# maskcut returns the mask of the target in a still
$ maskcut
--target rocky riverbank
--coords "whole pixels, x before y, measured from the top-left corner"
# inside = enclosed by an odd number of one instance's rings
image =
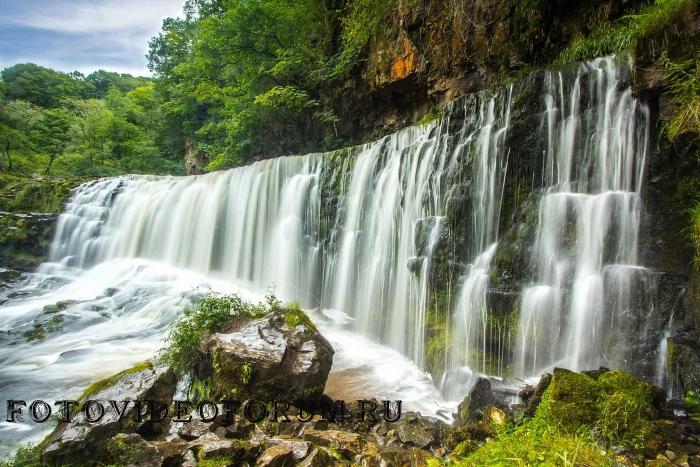
[[[413,412],[403,412],[397,401],[333,401],[322,393],[332,364],[333,348],[296,304],[283,305],[270,296],[266,305],[250,305],[233,296],[208,296],[175,326],[168,349],[160,360],[145,363],[94,384],[85,391],[76,405],[67,404],[56,429],[38,446],[19,450],[13,465],[105,465],[206,466],[251,465],[267,466],[384,465],[663,465],[700,466],[700,427],[680,405],[667,402],[663,390],[625,373],[606,369],[580,373],[557,369],[543,377],[536,386],[522,388],[517,394],[493,390],[490,381],[482,377],[460,405],[451,424]]]

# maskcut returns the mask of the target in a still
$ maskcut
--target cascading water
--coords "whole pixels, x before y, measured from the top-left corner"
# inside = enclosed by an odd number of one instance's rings
[[[627,81],[629,68],[618,65],[612,57],[581,64],[573,80],[566,80],[562,72],[546,73],[544,86],[546,107],[543,123],[547,134],[544,165],[545,193],[540,203],[537,233],[532,259],[536,275],[535,283],[524,288],[516,352],[515,373],[522,377],[539,375],[542,371],[556,365],[577,370],[605,365],[626,366],[614,355],[605,355],[610,334],[616,331],[616,316],[629,308],[629,296],[635,276],[644,273],[637,260],[638,235],[641,207],[641,193],[648,143],[648,111],[633,98]]]
[[[514,126],[525,126],[518,86],[472,95],[453,105],[439,122],[407,129],[376,142],[344,152],[279,158],[232,170],[193,177],[121,177],[93,182],[77,188],[59,220],[48,263],[12,291],[0,313],[0,387],[8,399],[19,395],[44,399],[76,397],[86,384],[155,355],[181,309],[208,290],[233,291],[255,301],[271,286],[282,299],[301,301],[337,350],[331,379],[352,374],[352,394],[404,400],[406,407],[434,414],[460,400],[477,373],[530,377],[554,365],[580,369],[610,362],[609,341],[628,336],[619,318],[629,315],[635,285],[648,275],[636,257],[648,132],[648,112],[632,96],[627,79],[629,66],[610,57],[581,65],[574,76],[554,72],[545,74],[543,97],[526,112],[543,117],[535,171],[514,158]],[[518,331],[492,332],[494,314],[488,293],[502,240],[499,236],[509,177],[522,179],[521,189],[536,192],[543,188],[534,240],[523,248],[531,254],[532,278],[518,277],[524,285],[516,308]],[[0,429],[3,445],[40,434],[41,428],[19,433],[26,425],[3,424]],[[22,336],[38,326],[48,329],[44,339],[29,341]],[[431,365],[433,374],[443,374],[441,395],[424,369]],[[442,347],[429,344],[444,339]]]
[[[511,88],[503,102],[503,108],[499,111],[503,118],[497,119],[496,111],[497,97],[492,98],[481,108],[479,129],[477,133],[470,138],[474,140],[473,156],[475,160],[474,183],[472,191],[474,201],[470,235],[470,252],[476,252],[476,256],[469,267],[469,271],[462,285],[453,315],[450,329],[451,343],[448,350],[442,384],[443,390],[452,399],[459,399],[470,383],[473,375],[471,368],[484,370],[486,355],[485,325],[487,318],[486,290],[488,283],[489,266],[495,252],[502,197],[506,173],[508,152],[505,143],[510,120]]]

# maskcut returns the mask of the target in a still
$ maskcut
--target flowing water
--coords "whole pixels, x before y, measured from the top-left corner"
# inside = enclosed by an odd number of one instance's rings
[[[516,142],[510,139],[513,112],[520,109],[513,87],[471,95],[449,108],[444,118],[427,125],[412,127],[353,150],[273,159],[232,170],[193,177],[126,176],[92,182],[77,188],[59,219],[49,261],[6,295],[0,314],[0,388],[5,398],[58,400],[77,396],[88,383],[154,356],[182,308],[210,290],[236,293],[257,301],[270,286],[284,300],[298,300],[310,312],[337,351],[328,390],[334,396],[403,398],[408,408],[447,418],[478,373],[532,378],[555,365],[581,369],[604,364],[609,341],[626,337],[618,317],[630,311],[633,285],[648,273],[637,260],[641,199],[648,144],[648,114],[630,93],[628,65],[610,57],[583,64],[572,73],[548,72],[544,77],[541,99],[534,112],[542,116],[541,132],[541,179],[530,187],[541,192],[535,239],[526,247],[533,274],[522,282],[516,329],[497,335],[496,367],[485,359],[493,351],[492,312],[487,297],[499,244],[505,190]],[[439,391],[425,368],[429,344],[426,328],[443,325],[446,339]],[[0,425],[3,449],[20,440],[36,439],[48,428],[7,423]],[[436,268],[448,263],[458,271],[455,281],[439,284],[449,299],[435,306]],[[29,337],[42,328],[43,339]]]
[[[628,309],[634,276],[644,272],[637,260],[638,237],[641,209],[641,191],[648,147],[648,111],[633,98],[631,89],[623,84],[626,70],[618,67],[608,58],[581,65],[573,81],[565,80],[561,72],[546,73],[544,89],[546,106],[543,118],[547,133],[544,164],[545,192],[540,203],[538,224],[532,259],[536,273],[535,283],[523,289],[515,367],[515,373],[521,377],[536,376],[555,365],[578,370],[606,365],[622,366],[615,356],[605,357],[606,342],[614,331],[616,316]]]

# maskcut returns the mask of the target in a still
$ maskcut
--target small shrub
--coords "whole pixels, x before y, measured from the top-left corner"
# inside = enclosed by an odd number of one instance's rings
[[[268,311],[264,304],[249,304],[236,295],[228,295],[210,294],[204,298],[194,307],[187,307],[182,318],[175,324],[170,333],[167,346],[161,356],[162,362],[169,365],[179,374],[184,374],[188,372],[195,357],[201,342],[206,334],[216,332],[226,325],[232,317],[238,316],[255,318],[265,315]],[[271,310],[281,306],[274,295],[268,292],[267,301]]]
[[[42,457],[42,446],[41,443],[35,446],[31,445],[20,446],[12,458],[6,461],[0,461],[0,467],[44,467],[49,465]]]

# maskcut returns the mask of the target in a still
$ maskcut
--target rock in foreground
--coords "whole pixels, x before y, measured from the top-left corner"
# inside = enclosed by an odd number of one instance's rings
[[[214,398],[233,398],[240,400],[255,399],[263,401],[283,400],[290,401],[317,399],[321,397],[332,365],[334,350],[303,312],[296,308],[283,308],[272,312],[269,316],[259,319],[234,321],[221,332],[213,334],[203,345],[203,350],[195,367],[196,377],[201,380],[211,378]]]

